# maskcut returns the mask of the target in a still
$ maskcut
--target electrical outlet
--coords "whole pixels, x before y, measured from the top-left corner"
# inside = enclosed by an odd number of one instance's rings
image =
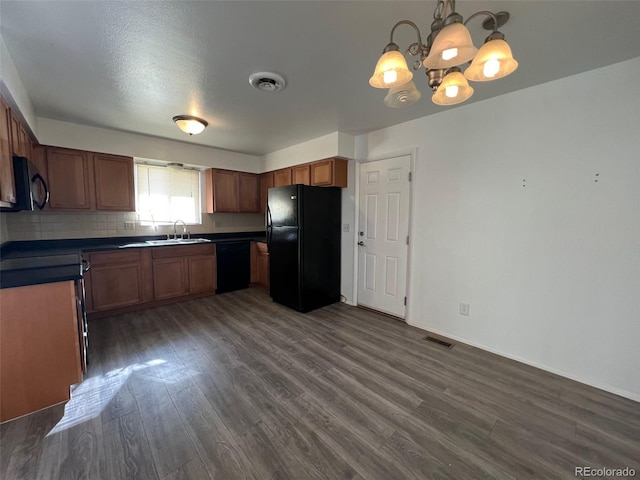
[[[469,304],[467,303],[460,303],[459,311],[460,315],[469,316]]]
[[[125,221],[124,224],[124,229],[127,230],[134,230],[135,228],[135,222],[133,221]]]
[[[350,224],[346,223],[344,223],[343,226],[343,232],[348,233],[350,232]]]

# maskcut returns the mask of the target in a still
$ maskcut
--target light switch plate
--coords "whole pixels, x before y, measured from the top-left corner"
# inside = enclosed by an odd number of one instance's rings
[[[460,307],[459,312],[461,315],[468,316],[469,314],[469,304],[467,303],[460,303]]]
[[[348,233],[350,232],[350,224],[346,223],[344,223],[343,226],[343,232]]]
[[[127,230],[134,230],[135,228],[135,222],[133,221],[125,221],[124,224],[124,229]]]

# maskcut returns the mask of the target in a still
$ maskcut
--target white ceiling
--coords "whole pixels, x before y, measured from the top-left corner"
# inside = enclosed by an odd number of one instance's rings
[[[264,154],[336,131],[358,134],[442,111],[431,103],[423,68],[416,73],[416,84],[424,95],[418,104],[404,109],[390,109],[382,105],[386,90],[372,89],[367,81],[396,21],[406,18],[417,23],[426,39],[436,1],[133,1],[0,1],[0,6],[0,31],[38,116],[184,141],[253,154]],[[456,10],[465,17],[478,10],[509,11],[512,19],[501,29],[521,66],[512,76],[490,83],[476,83],[473,102],[640,56],[640,1],[472,1],[458,1]],[[265,93],[252,89],[247,78],[257,71],[277,71],[287,79],[288,87],[280,93]],[[176,114],[195,114],[210,121],[203,134],[188,138],[170,120]],[[395,40],[403,50],[416,39],[414,32],[404,25],[397,30]],[[476,46],[481,44],[487,32],[481,29],[481,18],[469,24]],[[487,112],[488,120],[501,112]]]

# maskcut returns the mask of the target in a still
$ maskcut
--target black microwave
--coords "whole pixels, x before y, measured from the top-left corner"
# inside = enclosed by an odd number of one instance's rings
[[[39,173],[31,174],[29,162],[26,157],[13,156],[13,165],[15,184],[16,203],[10,207],[2,207],[0,210],[6,212],[32,210],[36,208],[42,210],[49,200],[49,192],[48,187],[44,179]]]

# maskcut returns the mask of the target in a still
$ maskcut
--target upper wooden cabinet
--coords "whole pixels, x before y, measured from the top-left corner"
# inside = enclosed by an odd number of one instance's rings
[[[79,210],[88,210],[95,209],[95,202],[93,172],[92,163],[86,152],[60,148],[48,147],[47,152],[47,170],[49,182],[50,196],[50,209]]]
[[[15,189],[15,183],[12,156],[10,116],[10,109],[0,98],[0,206],[8,207],[16,202]]]
[[[282,186],[291,185],[292,183],[292,169],[290,168],[283,169],[277,170],[273,172],[274,178],[274,187],[278,187]]]
[[[47,165],[47,175],[50,191],[50,208],[64,210],[94,210],[117,211],[135,211],[135,202],[133,164],[133,158],[52,147],[47,147],[46,151]]]
[[[292,175],[293,179],[292,184],[299,184],[310,185],[310,178],[311,166],[308,164],[301,165],[292,167]]]
[[[23,142],[21,142],[21,126],[19,121],[11,111],[9,111],[8,120],[10,128],[11,154],[19,156],[24,156],[22,149],[23,145]]]
[[[104,154],[93,154],[93,163],[95,182],[96,210],[135,211],[135,196],[133,162],[133,158]]]
[[[274,187],[274,177],[273,172],[268,172],[260,175],[259,181],[260,197],[260,212],[265,214],[267,205],[268,197],[268,189]]]
[[[260,212],[259,181],[259,176],[255,174],[240,172],[238,174],[238,211],[244,213],[255,213]]]
[[[234,213],[259,213],[260,209],[259,184],[259,180],[258,175],[249,173],[218,169],[208,169],[205,174],[205,178],[207,206],[207,213],[227,212]]]
[[[347,187],[347,159],[331,158],[316,162],[310,164],[310,184],[316,186],[330,186]]]

